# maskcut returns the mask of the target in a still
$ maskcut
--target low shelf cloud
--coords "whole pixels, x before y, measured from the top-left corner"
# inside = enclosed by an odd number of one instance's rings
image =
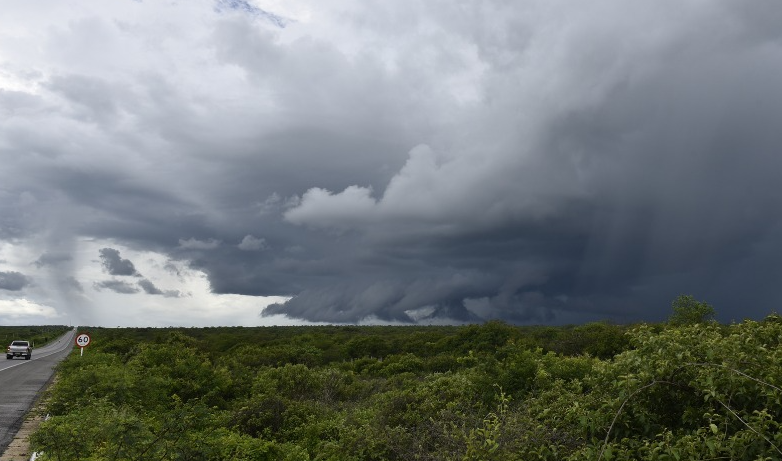
[[[777,125],[782,116],[782,8],[772,2],[739,3],[598,1],[577,5],[563,1],[483,2],[471,5],[401,1],[381,7],[363,2],[194,1],[185,3],[113,2],[89,8],[49,1],[9,5],[0,18],[0,214],[0,322],[13,305],[54,318],[113,324],[465,323],[496,319],[517,323],[573,323],[605,319],[622,323],[666,319],[674,297],[685,292],[714,305],[721,321],[757,318],[779,309],[782,244],[782,132]]]

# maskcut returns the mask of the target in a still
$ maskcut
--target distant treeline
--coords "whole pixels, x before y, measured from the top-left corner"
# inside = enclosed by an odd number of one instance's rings
[[[42,326],[0,326],[0,342],[3,346],[3,350],[14,340],[27,340],[33,343],[35,347],[40,347],[62,335],[72,327],[61,325],[44,325]]]
[[[576,326],[515,326],[499,321],[490,321],[484,324],[460,326],[289,326],[243,327],[169,328],[81,328],[81,331],[93,332],[99,337],[107,333],[111,343],[102,347],[115,352],[127,352],[135,345],[142,342],[162,343],[175,331],[194,339],[197,347],[204,353],[218,357],[243,349],[247,346],[261,347],[258,365],[282,365],[288,363],[303,363],[309,365],[326,365],[333,362],[363,358],[381,358],[391,355],[411,353],[421,357],[428,357],[475,352],[492,351],[510,342],[522,346],[565,355],[579,355],[586,354],[607,359],[629,347],[629,340],[624,333],[634,326],[599,322]]]

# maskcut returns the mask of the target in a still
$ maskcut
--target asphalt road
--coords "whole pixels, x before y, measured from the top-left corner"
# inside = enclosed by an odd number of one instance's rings
[[[56,365],[67,356],[74,346],[75,328],[53,342],[43,347],[34,349],[30,361],[18,358],[10,360],[5,359],[4,354],[0,355],[0,453],[4,452],[21,425],[26,414],[35,400],[38,394],[52,377]]]

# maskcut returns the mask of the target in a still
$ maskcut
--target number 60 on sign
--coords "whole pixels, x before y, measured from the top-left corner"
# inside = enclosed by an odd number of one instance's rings
[[[81,347],[85,347],[90,343],[90,339],[89,335],[85,334],[81,334],[77,336],[75,341],[77,346]]]

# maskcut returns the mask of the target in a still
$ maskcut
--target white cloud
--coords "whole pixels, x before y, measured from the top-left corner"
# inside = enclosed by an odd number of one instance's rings
[[[438,228],[457,227],[463,231],[476,227],[482,227],[499,220],[509,220],[522,215],[541,216],[552,210],[538,197],[556,195],[575,197],[583,193],[576,185],[560,185],[558,179],[551,179],[549,184],[540,185],[540,177],[522,181],[523,173],[519,172],[519,180],[515,181],[506,178],[512,171],[498,171],[517,167],[499,160],[487,151],[468,152],[456,157],[452,151],[449,156],[434,151],[430,146],[423,144],[411,149],[406,163],[390,180],[380,198],[374,199],[372,187],[351,186],[338,193],[319,188],[309,190],[283,214],[289,222],[315,227],[345,230],[351,228],[382,233],[384,228],[391,228],[398,233],[418,233],[425,227]]]
[[[296,224],[307,224],[312,226],[339,229],[352,227],[357,222],[371,221],[374,215],[376,202],[372,195],[372,188],[356,186],[350,186],[342,192],[336,194],[321,188],[313,188],[304,193],[298,206],[285,212],[285,218],[289,221]]]
[[[33,302],[23,298],[15,299],[0,299],[0,320],[5,324],[9,323],[18,324],[30,324],[29,321],[33,324],[38,324],[50,322],[55,319],[62,320],[62,315],[58,313],[56,309],[50,306]]]
[[[18,293],[11,299],[0,299],[0,323],[20,325],[61,324],[75,324],[105,326],[198,326],[221,325],[229,326],[286,325],[305,323],[281,315],[261,317],[261,313],[269,304],[285,302],[288,298],[279,296],[252,296],[213,293],[207,275],[203,272],[189,267],[187,261],[173,260],[161,253],[130,248],[115,241],[92,239],[80,239],[70,248],[68,264],[34,264],[37,254],[25,245],[5,242],[0,246],[0,255],[6,268],[24,267],[35,284]],[[116,282],[102,268],[99,251],[108,247],[117,249],[125,260],[131,261],[143,277],[141,286],[134,281],[128,282],[132,292],[107,288]]]
[[[126,247],[115,242],[92,241],[84,242],[80,254],[84,256],[93,252],[97,255],[99,249],[108,246],[119,249],[123,257],[133,262],[140,274],[163,293],[178,293],[179,296],[160,296],[141,290],[137,293],[128,295],[94,288],[92,281],[100,281],[106,278],[97,267],[99,262],[85,263],[76,275],[85,287],[93,304],[98,306],[83,323],[110,326],[131,326],[146,325],[163,327],[176,326],[242,325],[247,326],[303,323],[282,317],[260,317],[261,312],[267,305],[286,301],[286,297],[270,296],[272,297],[213,294],[206,273],[189,267],[187,261],[174,261],[163,254],[151,251],[141,251]]]
[[[255,251],[268,249],[269,247],[265,239],[256,237],[252,235],[246,235],[240,243],[239,242],[238,248],[245,251]]]
[[[307,23],[311,19],[312,13],[312,9],[311,2],[298,0],[255,0],[251,2],[257,5],[261,8],[267,11],[290,19],[297,22]]]
[[[183,249],[208,250],[212,250],[218,248],[222,242],[219,240],[211,238],[204,241],[193,238],[187,239],[179,239],[179,247]]]

